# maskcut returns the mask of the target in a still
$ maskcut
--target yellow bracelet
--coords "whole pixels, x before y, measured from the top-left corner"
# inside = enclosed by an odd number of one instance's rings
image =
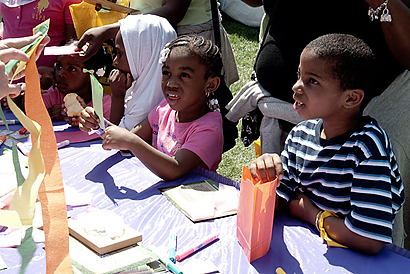
[[[324,219],[328,217],[334,217],[339,218],[336,214],[331,211],[325,210],[327,211],[323,211],[320,217],[319,222],[319,228],[320,236],[327,242],[328,246],[339,247],[347,248],[347,246],[345,246],[332,239],[327,233],[324,227]]]
[[[320,228],[319,224],[320,218],[324,211],[322,210],[320,210],[317,214],[315,220],[315,225],[318,231],[320,232]]]

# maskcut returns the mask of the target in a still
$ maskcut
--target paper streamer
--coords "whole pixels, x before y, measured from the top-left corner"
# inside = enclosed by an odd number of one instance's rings
[[[105,130],[105,126],[103,112],[103,88],[102,86],[93,74],[94,72],[95,71],[83,69],[83,72],[88,72],[90,75],[92,94],[92,98],[94,110],[98,117],[99,117],[100,123],[100,128],[104,130]]]
[[[39,192],[40,201],[42,206],[43,223],[43,227],[45,234],[45,239],[46,261],[47,273],[72,273],[71,261],[69,253],[67,214],[63,184],[60,164],[56,145],[56,141],[51,120],[43,102],[40,89],[40,82],[33,54],[26,66],[26,82],[25,103],[27,116],[39,123],[42,129],[42,133],[40,137],[40,146],[44,161],[45,167],[45,175],[43,183],[40,187]]]

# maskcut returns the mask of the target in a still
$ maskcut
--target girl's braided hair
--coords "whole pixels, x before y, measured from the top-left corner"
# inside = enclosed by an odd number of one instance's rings
[[[206,69],[205,78],[206,79],[209,77],[221,76],[222,66],[222,60],[220,51],[218,47],[210,40],[198,35],[182,35],[177,38],[166,45],[165,48],[168,48],[170,50],[180,47],[184,47],[184,52],[188,55],[199,59],[200,63],[204,65]]]

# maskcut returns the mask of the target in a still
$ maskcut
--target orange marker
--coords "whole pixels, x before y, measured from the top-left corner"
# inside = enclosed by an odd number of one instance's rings
[[[3,144],[6,139],[6,135],[3,135],[0,139],[0,146]]]

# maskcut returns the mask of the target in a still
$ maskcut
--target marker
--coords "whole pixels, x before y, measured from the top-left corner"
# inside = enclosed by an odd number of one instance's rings
[[[95,133],[101,137],[102,134],[104,134],[105,130],[100,127],[101,128],[96,129],[98,130],[93,130],[89,132],[89,135],[93,134],[94,133]],[[104,117],[104,123],[105,127],[108,127],[108,122]]]
[[[14,120],[6,120],[6,123],[9,124],[20,124],[20,121],[16,119],[12,119]],[[0,125],[5,125],[4,121],[2,120],[0,120]]]
[[[159,258],[172,273],[177,274],[183,274],[183,272],[168,258],[161,253],[155,252],[158,254]]]
[[[59,149],[63,147],[67,146],[71,143],[70,142],[69,140],[65,140],[56,144],[57,145],[57,149]]]
[[[27,149],[22,142],[17,142],[17,147],[23,154],[24,155],[28,157],[30,152],[30,151],[27,150]]]
[[[6,137],[8,136],[4,135],[0,138],[0,146],[3,144],[6,139]]]
[[[22,135],[28,130],[24,127],[23,127],[19,130],[19,134]]]
[[[180,252],[177,253],[175,257],[177,261],[181,261],[185,258],[193,253],[209,244],[217,239],[218,239],[218,234],[213,234],[205,238],[200,242],[194,246],[183,250]]]
[[[170,236],[169,254],[169,260],[170,260],[174,263],[176,262],[175,255],[177,244],[177,237],[175,233],[171,233]]]

